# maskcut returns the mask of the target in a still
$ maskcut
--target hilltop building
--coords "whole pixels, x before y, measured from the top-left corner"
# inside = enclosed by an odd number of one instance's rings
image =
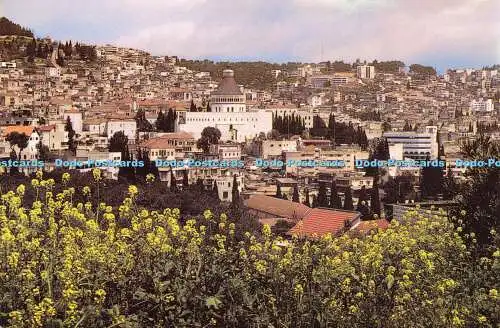
[[[246,105],[246,98],[235,80],[233,70],[228,69],[223,71],[223,78],[218,87],[210,96],[210,104],[211,112],[179,112],[176,124],[176,130],[191,133],[197,139],[201,137],[202,130],[206,127],[215,127],[221,131],[221,141],[232,141],[241,142],[258,136],[260,132],[266,133],[272,131],[272,112],[265,110],[248,111]]]

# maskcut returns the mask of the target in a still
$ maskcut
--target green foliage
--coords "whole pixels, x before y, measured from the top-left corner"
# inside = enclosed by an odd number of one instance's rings
[[[74,154],[76,153],[77,145],[77,143],[75,139],[76,132],[74,131],[70,117],[68,116],[66,120],[65,129],[66,132],[68,132],[68,149]]]
[[[300,198],[298,185],[295,185],[294,188],[292,197],[292,201],[295,202],[299,203],[300,202]]]
[[[255,89],[272,91],[275,87],[276,81],[275,77],[271,73],[272,70],[285,70],[297,68],[297,64],[292,63],[284,64],[276,64],[264,62],[215,62],[207,60],[191,60],[181,59],[179,65],[184,66],[191,70],[198,71],[203,71],[210,72],[212,79],[217,80],[222,79],[222,72],[229,67],[234,71],[237,82],[249,88]]]
[[[352,194],[351,188],[349,187],[347,187],[347,189],[345,193],[344,206],[344,210],[346,210],[353,211],[354,209]]]
[[[329,207],[336,209],[340,209],[342,208],[342,204],[340,196],[339,196],[335,180],[332,180],[330,190],[330,205]]]
[[[412,73],[423,76],[434,76],[436,75],[436,71],[433,67],[429,66],[426,66],[418,64],[414,64],[410,65],[410,73]]]
[[[318,196],[317,199],[318,207],[328,207],[328,201],[326,193],[326,188],[325,183],[321,181],[319,184]]]
[[[179,209],[150,210],[140,203],[141,190],[134,186],[129,186],[122,204],[115,207],[103,203],[98,206],[74,200],[80,192],[38,176],[29,188],[22,185],[1,195],[0,220],[0,325],[7,327],[194,327],[369,327],[381,328],[412,327],[495,327],[500,321],[500,301],[499,297],[500,253],[497,248],[479,262],[474,262],[464,241],[442,214],[429,218],[410,211],[402,223],[394,221],[387,230],[374,232],[366,236],[353,234],[334,238],[327,236],[314,241],[288,240],[272,236],[270,226],[264,226],[261,235],[246,233],[239,238],[233,222],[225,215],[218,216],[207,210],[199,218],[181,221]],[[35,193],[38,199],[29,205],[24,203],[27,193]],[[98,188],[102,181],[96,171],[91,189]],[[64,176],[62,184],[71,183],[72,176]],[[95,192],[85,189],[86,198]]]
[[[174,132],[175,130],[175,121],[177,118],[177,114],[173,109],[169,109],[165,115],[163,112],[164,111],[160,111],[158,115],[157,119],[155,123],[157,131],[164,132]]]
[[[464,228],[464,232],[469,234],[474,233],[481,248],[482,252],[490,246],[492,242],[491,230],[500,232],[500,168],[496,167],[488,168],[469,168],[466,172],[466,181],[459,186],[460,193],[456,198],[460,205],[453,213],[454,217],[458,220],[463,220]],[[490,158],[500,158],[500,145],[489,137],[481,135],[474,140],[467,142],[463,145],[461,150],[464,156],[472,160],[483,160],[487,161]]]
[[[421,168],[421,182],[420,187],[423,199],[431,199],[443,193],[444,189],[444,168],[439,166],[435,167],[430,166]],[[426,160],[429,161],[429,156],[427,156]]]
[[[284,114],[286,115],[278,115],[273,113],[272,122],[272,129],[278,131],[278,133],[289,135],[300,135],[305,129],[305,124],[304,119],[299,116],[296,116],[294,112],[290,115]]]
[[[385,61],[377,62],[379,61],[375,61],[370,64],[371,65],[375,66],[376,72],[385,73],[390,73],[395,74],[393,73],[398,73],[400,68],[404,68],[405,66],[404,62],[398,61]]]
[[[137,130],[141,132],[146,132],[153,131],[153,127],[151,123],[146,119],[145,112],[143,109],[139,109],[136,114],[135,118],[137,126]]]
[[[34,37],[33,33],[29,30],[20,26],[20,25],[14,23],[5,17],[1,17],[0,20],[0,35],[14,35],[19,36]]]
[[[201,138],[197,140],[197,147],[202,150],[206,153],[208,153],[210,149],[210,145],[213,145],[218,144],[219,140],[220,140],[221,136],[220,130],[214,127],[205,127],[202,132],[201,134]]]
[[[17,155],[17,159],[21,160],[22,159],[21,154],[24,149],[28,147],[29,137],[24,133],[20,133],[15,131],[8,134],[5,139],[10,145],[13,152],[13,146],[17,146],[19,150]]]

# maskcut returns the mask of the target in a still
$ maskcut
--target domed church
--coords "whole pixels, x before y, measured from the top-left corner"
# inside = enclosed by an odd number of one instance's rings
[[[211,93],[210,98],[210,102],[211,112],[185,112],[179,113],[177,123],[177,130],[192,133],[196,139],[201,138],[201,133],[204,128],[209,126],[218,128],[221,133],[221,141],[228,141],[243,142],[258,136],[260,132],[266,133],[272,130],[272,112],[264,110],[247,111],[245,95],[242,92],[236,82],[233,70],[227,69],[223,71],[223,77],[216,90]]]

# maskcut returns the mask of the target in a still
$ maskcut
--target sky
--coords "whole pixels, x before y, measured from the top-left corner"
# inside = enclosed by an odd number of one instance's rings
[[[275,62],[299,61],[304,62],[316,62],[330,60],[403,60],[407,65],[417,63],[434,66],[440,71],[449,68],[480,67],[500,63],[500,0],[84,0],[0,0],[0,13],[19,24],[29,27],[40,37],[48,36],[58,40],[74,40],[98,44],[111,44],[142,49],[154,55],[176,55],[184,58],[222,60],[261,60]]]

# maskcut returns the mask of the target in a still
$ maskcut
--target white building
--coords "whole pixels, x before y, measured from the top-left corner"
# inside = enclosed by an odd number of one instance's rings
[[[72,127],[74,131],[78,134],[80,134],[83,130],[83,117],[81,112],[76,110],[65,110],[64,113],[64,118],[65,122],[68,118],[71,120]]]
[[[409,132],[385,132],[383,135],[387,140],[390,147],[397,144],[402,144],[403,154],[402,158],[408,158],[416,160],[425,160],[428,155],[432,159],[436,159],[438,155],[437,131],[437,127],[433,126],[427,126],[425,133]],[[393,151],[397,152],[397,148],[393,148]]]
[[[109,140],[116,132],[122,131],[127,137],[129,141],[136,139],[136,131],[137,127],[135,119],[112,119],[107,122],[106,127],[106,134]]]
[[[258,156],[264,159],[274,158],[281,156],[283,152],[293,152],[297,151],[297,140],[263,140],[257,144],[256,152]]]
[[[375,68],[374,66],[366,65],[359,65],[361,66],[357,66],[357,74],[358,78],[363,79],[373,79],[375,76]]]
[[[38,158],[38,145],[40,141],[40,136],[37,130],[32,126],[14,126],[8,126],[2,127],[2,136],[5,141],[7,137],[10,133],[16,132],[20,134],[25,134],[28,138],[27,148],[21,149],[16,145],[13,146],[13,149],[17,155],[21,160],[34,160]]]
[[[234,177],[228,173],[227,176],[220,177],[216,178],[217,188],[220,200],[227,202],[232,202],[232,191],[233,187]],[[237,187],[241,195],[243,188],[243,178],[240,174],[236,176]]]
[[[241,152],[241,148],[239,144],[229,143],[225,144],[219,144],[211,145],[210,148],[210,153],[218,155],[218,159],[221,160],[237,160],[241,159],[242,154]]]
[[[470,107],[471,111],[480,112],[490,112],[494,110],[494,106],[493,101],[492,99],[483,99],[475,100],[475,99],[470,102]]]
[[[68,133],[65,129],[65,124],[61,122],[61,123],[46,125],[38,127],[38,131],[40,135],[41,139],[43,145],[47,146],[51,151],[56,150],[60,150],[68,148],[63,144],[68,141],[68,136],[67,138]]]
[[[7,61],[3,61],[1,62],[0,63],[0,68],[16,68],[17,66],[16,62],[15,61],[5,62]]]
[[[213,112],[179,112],[176,124],[176,130],[192,133],[196,139],[200,138],[202,130],[206,127],[214,127],[220,130],[221,134],[221,140],[226,141],[228,140],[241,142],[256,137],[261,132],[267,133],[272,130],[272,112],[265,110],[247,111],[245,96],[236,83],[233,70],[224,70],[223,74],[223,78],[216,91],[212,92],[210,99],[210,107]]]

